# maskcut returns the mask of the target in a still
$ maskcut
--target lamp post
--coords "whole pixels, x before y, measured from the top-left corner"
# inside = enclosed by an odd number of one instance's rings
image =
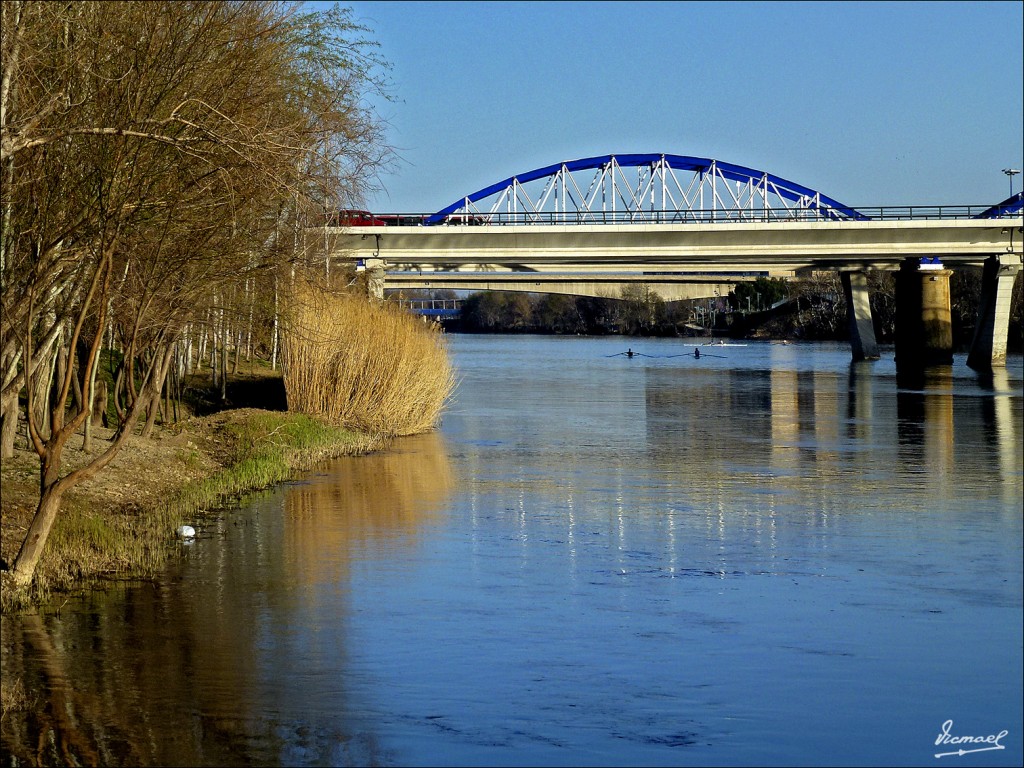
[[[1016,169],[1008,168],[1001,171],[1008,176],[1010,181],[1010,197],[1014,196],[1013,195],[1013,177],[1021,172],[1021,169]]]

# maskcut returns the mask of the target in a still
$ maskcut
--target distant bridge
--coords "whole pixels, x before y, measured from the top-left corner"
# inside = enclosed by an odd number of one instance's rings
[[[716,273],[673,273],[645,272],[640,268],[629,270],[618,269],[603,271],[595,268],[584,272],[530,270],[498,268],[482,271],[422,269],[406,272],[389,270],[384,279],[384,289],[438,289],[478,291],[517,291],[619,299],[623,288],[632,285],[642,285],[657,293],[660,298],[668,302],[725,296],[739,283],[752,282],[767,273],[720,272]]]
[[[762,171],[717,160],[675,155],[632,154],[603,156],[563,162],[513,176],[465,196],[431,215],[377,214],[361,225],[319,231],[334,257],[365,263],[375,292],[400,285],[441,288],[474,284],[494,286],[499,272],[504,290],[544,291],[562,283],[565,290],[588,295],[607,295],[608,286],[640,281],[653,286],[699,285],[705,296],[724,295],[737,281],[726,277],[741,272],[785,277],[818,270],[838,270],[844,278],[855,341],[854,356],[877,357],[866,292],[865,269],[901,270],[904,284],[921,283],[915,294],[932,290],[928,283],[943,281],[948,306],[948,266],[985,266],[988,284],[981,312],[992,314],[995,331],[986,342],[989,351],[972,355],[973,361],[1004,359],[1010,287],[1021,264],[1023,223],[1021,194],[994,205],[856,209],[808,187]],[[701,279],[710,274],[722,275],[722,281]],[[467,273],[486,273],[488,277],[467,277]]]
[[[411,312],[428,317],[433,317],[445,319],[457,317],[461,314],[462,300],[456,299],[407,299],[403,298],[398,301],[399,306]]]

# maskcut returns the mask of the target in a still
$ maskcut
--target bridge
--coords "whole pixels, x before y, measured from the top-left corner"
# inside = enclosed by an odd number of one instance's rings
[[[851,341],[854,359],[878,357],[865,282],[867,269],[897,270],[897,301],[902,310],[897,330],[897,361],[911,359],[922,365],[952,361],[949,289],[950,268],[983,267],[983,285],[977,336],[968,362],[981,369],[1005,360],[1010,290],[1021,265],[1023,221],[1021,193],[995,205],[857,208],[773,174],[717,160],[675,155],[604,155],[560,163],[513,176],[472,193],[429,215],[379,214],[352,227],[328,227],[319,233],[334,258],[355,260],[370,270],[374,292],[398,286],[571,292],[586,295],[607,295],[608,286],[643,281],[666,298],[726,295],[737,282],[757,275],[793,276],[818,270],[840,271],[850,313]]]
[[[399,305],[410,312],[428,317],[441,319],[458,317],[461,312],[462,301],[458,299],[400,299]]]
[[[594,266],[583,272],[545,270],[536,267],[526,270],[488,265],[487,269],[472,271],[460,269],[441,270],[420,268],[414,271],[387,270],[382,289],[441,289],[479,291],[521,291],[619,299],[623,286],[642,285],[654,291],[665,301],[691,300],[727,295],[738,283],[755,281],[763,272],[658,273],[640,266],[603,271]]]

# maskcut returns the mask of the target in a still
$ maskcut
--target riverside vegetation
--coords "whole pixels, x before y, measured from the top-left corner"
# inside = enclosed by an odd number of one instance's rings
[[[764,338],[802,340],[846,340],[848,336],[847,308],[838,273],[822,272],[791,280],[761,277],[751,283],[739,283],[732,292],[715,299],[666,302],[655,291],[644,285],[627,286],[617,295],[604,298],[516,293],[478,293],[463,299],[459,329],[469,332],[578,334],[589,335],[679,336],[711,334],[741,338]],[[957,269],[951,279],[951,317],[954,342],[959,349],[967,349],[972,340],[981,290],[981,269]],[[876,339],[882,343],[894,342],[896,317],[895,280],[893,272],[875,271],[868,273],[872,314]],[[1009,344],[1010,351],[1024,350],[1024,279],[1017,277],[1011,294]],[[437,295],[436,298],[455,298],[451,295]],[[410,293],[408,298],[420,298]]]
[[[377,449],[380,439],[323,423],[303,415],[257,409],[232,409],[208,416],[198,416],[155,430],[151,438],[136,438],[107,469],[67,494],[30,587],[19,589],[6,583],[2,592],[4,612],[26,608],[106,578],[144,578],[153,575],[175,551],[174,530],[185,521],[202,529],[202,519],[218,513],[240,495],[278,482],[324,457]],[[38,469],[33,467],[34,453],[21,446],[1,465],[4,501],[0,549],[6,562],[13,559],[38,500]],[[67,458],[70,469],[89,460],[89,453],[73,448]],[[98,428],[97,451],[113,432]],[[253,380],[272,384],[274,378]]]
[[[91,541],[87,548],[101,553],[114,537],[100,508],[74,523],[70,498],[149,447],[163,429],[177,432],[186,415],[183,392],[204,371],[220,404],[226,405],[229,376],[247,361],[262,360],[279,369],[289,293],[303,274],[328,274],[335,266],[325,259],[327,212],[356,205],[394,157],[370,97],[389,98],[388,65],[346,8],[309,11],[303,3],[257,1],[184,3],[173,0],[55,3],[32,0],[5,0],[0,9],[0,185],[0,457],[3,461],[4,600],[15,593],[38,597],[84,568],[68,564],[38,574],[52,538]],[[220,453],[216,443],[210,455],[237,474],[260,476],[256,461]],[[253,422],[251,438],[270,445],[292,428]],[[358,281],[335,268],[326,290]],[[118,525],[124,536],[135,536],[143,525],[137,518]],[[140,471],[129,482],[133,493],[142,493],[147,480]],[[17,496],[21,481],[35,487],[30,502]],[[281,452],[307,450],[299,436]],[[21,466],[25,450],[36,469]],[[223,443],[226,427],[213,429]]]
[[[285,381],[290,408],[371,433],[390,436],[407,435],[423,432],[436,425],[437,417],[456,383],[441,335],[436,328],[391,303],[367,303],[366,299],[348,292],[332,292],[309,280],[296,280],[292,288],[287,333],[284,347]]]
[[[374,178],[393,161],[378,114],[365,106],[373,95],[388,99],[387,64],[347,9],[308,11],[303,4],[242,0],[55,3],[5,0],[0,8],[0,219],[0,554],[2,611],[58,611],[65,594],[107,580],[149,578],[180,548],[174,530],[185,521],[199,529],[243,494],[274,484],[327,457],[381,449],[389,437],[434,427],[454,383],[441,334],[370,300],[361,276],[330,263],[327,213],[358,205]],[[4,669],[1,713],[38,706],[38,694]]]
[[[138,434],[109,466],[68,493],[30,586],[22,588],[5,581],[2,597],[4,611],[20,609],[106,577],[135,578],[152,575],[175,550],[177,526],[218,514],[244,494],[276,484],[328,457],[365,453],[385,447],[390,437],[427,431],[435,426],[456,383],[441,333],[392,305],[372,303],[359,294],[298,278],[288,303],[294,308],[282,319],[285,369],[283,374],[256,360],[238,370],[225,388],[226,400],[210,382],[208,370],[191,377],[178,411],[193,415],[160,423],[146,438]],[[39,496],[37,458],[24,439],[2,463],[3,513],[0,553],[7,562],[14,558]],[[80,447],[69,448],[66,459],[68,471],[89,462],[114,436],[114,430],[97,427],[91,452]]]
[[[63,593],[92,586],[101,578],[139,579],[154,575],[179,548],[174,532],[183,521],[195,524],[202,537],[205,524],[247,493],[279,483],[329,457],[358,454],[385,448],[389,436],[419,432],[435,427],[455,382],[441,333],[392,305],[371,303],[362,295],[297,278],[288,303],[293,308],[283,319],[285,374],[256,360],[236,371],[227,385],[211,386],[208,370],[191,377],[177,410],[166,409],[166,414],[194,411],[193,416],[162,422],[146,437],[137,434],[109,466],[68,492],[30,586],[21,588],[5,580],[2,593],[3,611],[22,610],[39,603],[59,599]],[[2,462],[3,508],[0,554],[9,559],[32,516],[39,493],[36,456],[26,441]],[[0,711],[6,713],[33,707],[33,695],[18,677],[4,676],[0,693]],[[92,460],[84,446],[67,451],[66,466],[71,471]],[[92,452],[102,451],[115,430],[97,426]],[[316,415],[282,409],[297,402]]]

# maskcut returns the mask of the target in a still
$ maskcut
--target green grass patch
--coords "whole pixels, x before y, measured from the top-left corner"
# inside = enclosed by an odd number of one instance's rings
[[[285,481],[299,471],[307,469],[324,459],[340,455],[362,453],[381,447],[379,439],[333,426],[301,414],[248,411],[243,419],[225,423],[223,430],[229,447],[226,467],[218,473],[183,488],[178,496],[169,502],[168,507],[182,519],[189,514],[213,507],[221,507],[236,500],[241,495]]]
[[[286,480],[324,460],[341,455],[356,455],[379,449],[385,442],[380,438],[339,428],[300,414],[247,410],[224,412],[224,420],[215,423],[208,434],[219,447],[222,469],[200,480],[187,483],[159,501],[143,506],[126,501],[114,509],[89,509],[65,499],[29,589],[23,591],[4,584],[0,608],[5,613],[52,600],[56,593],[87,586],[91,580],[106,578],[149,578],[161,569],[175,549],[177,527],[236,504],[245,496]],[[146,477],[138,477],[137,482],[145,485]]]

